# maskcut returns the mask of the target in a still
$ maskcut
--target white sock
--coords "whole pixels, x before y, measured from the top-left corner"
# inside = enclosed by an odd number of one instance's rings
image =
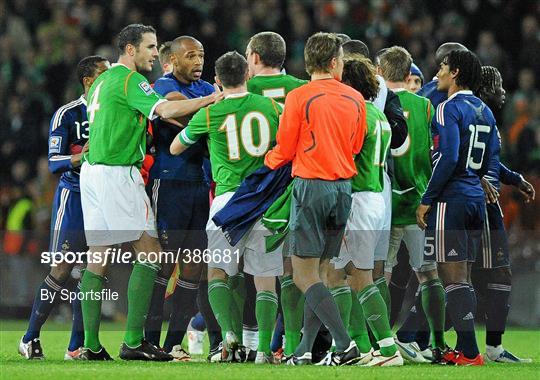
[[[494,358],[500,356],[504,351],[504,349],[502,345],[494,346],[486,345],[486,353],[489,357],[493,357]]]

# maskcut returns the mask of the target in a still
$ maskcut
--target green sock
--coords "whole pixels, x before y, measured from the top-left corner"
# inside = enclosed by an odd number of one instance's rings
[[[134,348],[140,345],[144,336],[144,327],[146,316],[148,312],[153,291],[153,287],[156,276],[159,270],[159,266],[151,264],[136,263],[133,268],[128,285],[128,308],[126,330],[124,337],[124,341],[127,346]]]
[[[273,330],[276,319],[278,304],[278,299],[276,293],[269,291],[259,291],[256,296],[256,316],[258,327],[259,340],[258,343],[258,352],[264,352],[267,354],[271,354],[271,348],[270,348]]]
[[[372,347],[370,341],[366,323],[363,312],[362,307],[359,301],[357,292],[351,291],[351,308],[350,321],[348,330],[349,334],[356,344],[358,348],[361,353],[368,353]]]
[[[281,303],[284,321],[285,337],[285,344],[284,353],[288,356],[293,354],[301,339],[301,331],[303,323],[303,317],[304,303],[305,299],[303,294],[293,282],[292,276],[286,276],[281,279]]]
[[[231,319],[231,311],[233,300],[232,294],[226,281],[219,279],[210,281],[208,282],[208,296],[211,307],[215,317],[219,324],[222,332],[223,340],[228,331],[233,331],[233,327]]]
[[[91,299],[90,292],[100,293],[104,286],[105,278],[85,269],[81,282],[81,287],[80,292],[85,297],[81,300],[81,304],[84,326],[84,347],[96,352],[98,352],[102,347],[99,340],[99,329],[101,317],[101,307],[102,303],[101,299],[97,300]]]
[[[431,333],[432,342],[436,348],[444,349],[446,346],[444,337],[445,325],[445,293],[443,285],[439,279],[435,279],[424,282],[421,287],[422,306],[427,318]]]
[[[245,281],[243,273],[239,273],[229,277],[228,281],[230,290],[232,295],[231,313],[231,317],[233,326],[233,330],[239,340],[240,343],[242,343],[243,331],[243,313],[245,300],[246,296],[246,292]]]
[[[380,351],[383,356],[391,356],[396,352],[397,348],[394,341],[389,323],[388,312],[384,301],[377,287],[373,283],[361,290],[358,294],[358,298],[364,312],[364,316],[372,331],[380,347]]]
[[[384,301],[385,302],[388,313],[388,317],[389,319],[391,308],[391,298],[389,289],[385,277],[382,277],[374,281],[375,286],[379,289],[380,294]]]
[[[339,286],[341,287],[336,287],[329,290],[333,297],[336,303],[345,328],[348,328],[349,326],[350,317],[352,304],[351,303],[351,290],[349,286]]]

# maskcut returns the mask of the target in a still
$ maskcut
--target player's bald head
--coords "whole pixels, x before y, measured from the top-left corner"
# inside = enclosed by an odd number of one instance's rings
[[[452,51],[466,51],[468,50],[465,46],[460,43],[456,42],[448,42],[441,44],[436,51],[435,56],[435,60],[437,65],[440,65],[444,58]]]
[[[173,40],[171,44],[171,53],[174,54],[187,50],[191,50],[190,48],[197,50],[203,49],[203,46],[198,40],[191,36],[180,36]]]

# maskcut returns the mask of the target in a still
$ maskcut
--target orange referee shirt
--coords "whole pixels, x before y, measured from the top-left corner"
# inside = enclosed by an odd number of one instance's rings
[[[360,152],[367,129],[365,102],[363,96],[351,87],[343,84],[335,79],[324,79],[313,81],[288,93],[286,99],[284,109],[277,134],[277,145],[265,156],[265,165],[274,170],[292,160],[292,175],[308,179],[321,179],[328,180],[347,179],[353,177],[357,173],[354,161],[354,155]]]

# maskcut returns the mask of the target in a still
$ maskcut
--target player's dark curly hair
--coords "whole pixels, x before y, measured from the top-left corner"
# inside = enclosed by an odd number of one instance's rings
[[[502,77],[498,69],[492,66],[482,66],[481,70],[482,72],[481,78],[481,82],[478,90],[478,94],[481,99],[486,99],[494,94],[499,87],[502,87]]]
[[[354,59],[345,59],[342,77],[342,82],[352,87],[361,93],[365,99],[370,100],[374,99],[377,95],[379,90],[379,83],[376,77],[376,70],[369,58],[357,55]]]
[[[282,36],[274,32],[268,31],[255,34],[250,40],[248,45],[252,52],[258,54],[263,64],[268,67],[281,69],[286,55],[286,44]]]
[[[83,79],[86,77],[90,77],[94,76],[95,72],[98,69],[97,64],[100,62],[108,61],[108,59],[104,57],[97,55],[89,56],[84,58],[78,63],[76,71],[77,73],[77,77],[82,86],[84,87]]]
[[[215,64],[215,72],[217,76],[222,83],[224,87],[233,88],[239,86],[245,82],[248,65],[246,59],[236,51],[232,51],[224,54],[218,58]]]
[[[341,44],[341,42],[337,35],[333,33],[318,32],[314,34],[308,39],[304,49],[304,55],[306,70],[310,75],[315,72],[329,72],[332,59],[338,57]]]
[[[142,40],[143,34],[147,33],[151,33],[156,34],[156,30],[151,26],[140,24],[130,24],[122,29],[117,36],[117,40],[116,45],[120,52],[120,54],[124,54],[125,49],[128,44],[138,47]]]
[[[459,72],[456,78],[456,84],[461,87],[469,89],[476,93],[481,83],[482,73],[480,61],[476,55],[470,51],[458,50],[452,50],[442,61],[447,63],[451,72],[459,68]]]

